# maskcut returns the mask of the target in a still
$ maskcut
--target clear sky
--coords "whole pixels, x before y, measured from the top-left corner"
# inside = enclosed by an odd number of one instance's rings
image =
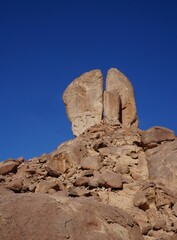
[[[95,69],[101,69],[105,77],[108,69],[115,66],[124,73],[131,81],[134,87],[139,118],[140,128],[144,130],[155,125],[164,126],[173,129],[177,135],[177,12],[177,0],[0,0],[0,7],[0,161],[10,158],[15,158],[23,156],[27,159],[52,151],[61,143],[72,138],[71,127],[66,115],[64,105],[62,101],[62,93],[71,81],[83,73]]]

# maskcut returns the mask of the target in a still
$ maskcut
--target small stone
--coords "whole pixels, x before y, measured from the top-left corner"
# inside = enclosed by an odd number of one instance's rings
[[[68,192],[69,196],[74,197],[79,197],[78,192],[77,194],[76,188],[72,187],[73,188],[70,188]]]
[[[89,178],[87,177],[81,177],[77,178],[74,184],[76,186],[88,186],[89,180]]]
[[[101,176],[101,174],[97,174],[99,175],[94,175],[94,177],[91,177],[89,182],[89,186],[92,188],[101,187],[105,186],[105,182]]]
[[[50,189],[53,189],[57,191],[59,190],[59,186],[57,182],[51,181],[43,181],[41,182],[37,185],[37,186],[35,190],[35,193],[48,193]]]
[[[55,177],[59,177],[61,174],[61,173],[49,166],[45,166],[45,168],[49,176]]]
[[[177,203],[175,203],[173,207],[173,211],[176,217],[177,215]]]
[[[122,189],[123,186],[121,178],[121,174],[115,173],[108,171],[106,171],[102,174],[101,175],[102,178],[105,182],[105,187],[109,187],[117,189]]]
[[[89,177],[93,176],[94,172],[94,170],[90,169],[91,170],[86,170],[83,172],[83,176]]]
[[[97,156],[89,156],[82,160],[81,163],[81,168],[84,169],[99,170],[101,166],[100,161],[101,160],[99,156],[95,155]]]
[[[23,183],[21,179],[13,179],[13,181],[8,184],[7,188],[14,191],[14,192],[18,192],[16,193],[20,192],[23,187]]]

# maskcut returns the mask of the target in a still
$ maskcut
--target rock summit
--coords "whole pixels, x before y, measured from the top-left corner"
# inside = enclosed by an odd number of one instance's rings
[[[106,89],[104,92],[103,85],[103,78],[102,74],[100,70],[93,70],[89,72],[83,74],[79,77],[74,80],[66,89],[63,95],[63,100],[65,104],[68,117],[72,124],[72,130],[74,135],[78,136],[84,132],[87,129],[103,121],[108,124],[113,125],[117,124],[125,128],[138,128],[138,122],[136,106],[135,102],[134,91],[131,83],[126,76],[122,74],[119,70],[115,68],[110,68],[107,74],[106,81]]]

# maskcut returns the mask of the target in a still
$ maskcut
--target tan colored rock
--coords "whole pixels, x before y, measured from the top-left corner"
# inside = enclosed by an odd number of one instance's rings
[[[54,170],[55,166],[46,165],[45,168],[49,176],[55,177],[59,177],[61,174],[61,172],[60,172],[55,169]]]
[[[85,239],[88,240],[112,240],[116,239],[123,240],[143,240],[138,224],[127,214],[123,211],[113,207],[102,204],[93,200],[91,205],[89,199],[81,198],[73,199],[57,197],[56,195],[38,194],[20,194],[16,195],[12,194],[13,195],[6,195],[0,198],[0,213],[1,217],[0,234],[1,240],[22,240],[26,239],[35,240],[46,240],[50,239],[55,240],[62,240],[66,239],[81,240]]]
[[[138,191],[135,195],[133,200],[134,206],[139,208],[145,211],[145,210],[149,209],[148,198],[147,200],[145,192],[141,191]]]
[[[88,186],[89,180],[89,179],[90,178],[86,177],[82,176],[84,177],[78,177],[75,182],[74,185],[77,186]]]
[[[154,148],[146,150],[147,161],[150,181],[151,181],[157,184],[163,185],[170,189],[176,190],[177,182],[177,155],[176,151],[177,147],[177,140],[175,140],[175,141],[162,144]]]
[[[99,170],[101,166],[101,160],[99,156],[95,155],[91,155],[87,157],[80,162],[82,163],[80,163],[82,168],[85,169],[95,170]]]
[[[37,186],[35,190],[35,193],[48,193],[50,189],[53,189],[57,191],[59,190],[59,186],[57,182],[58,181],[41,181]]]
[[[105,186],[105,182],[101,176],[101,174],[98,174],[98,175],[91,177],[90,176],[89,183],[90,188],[94,188],[101,187]]]
[[[142,132],[142,136],[141,138],[143,145],[149,147],[153,147],[157,146],[157,144],[162,142],[165,141],[171,141],[175,139],[175,135],[173,131],[167,128],[156,126]]]
[[[103,104],[103,79],[102,74],[100,70],[93,70],[83,74],[78,78],[77,78],[68,86],[63,95],[63,100],[65,104],[68,117],[72,124],[72,130],[74,135],[77,136],[84,132],[87,129],[96,124],[100,123],[102,118]]]
[[[118,95],[117,91],[109,91],[111,92],[105,91],[104,94],[104,119],[105,123],[112,125],[116,124],[120,125],[120,116],[121,102],[119,94]]]
[[[105,181],[105,186],[108,187],[109,187],[117,189],[121,189],[123,185],[122,184],[121,174],[108,171],[105,171],[105,172],[101,174],[102,179]]]
[[[168,240],[177,240],[177,234],[175,234]]]
[[[147,164],[146,155],[142,150],[138,155],[138,163],[137,170],[140,176],[140,179],[143,181],[148,181],[149,179],[148,165]]]
[[[126,76],[122,74],[119,70],[115,68],[112,68],[108,70],[108,71],[106,79],[106,92],[108,92],[117,91],[117,95],[120,96],[121,102],[121,108],[118,121],[119,120],[121,122],[123,127],[128,128],[136,129],[138,126],[138,122],[136,106],[134,94],[134,91],[131,83]]]
[[[177,216],[177,202],[176,202],[173,207],[173,211],[175,216]]]
[[[9,189],[13,191],[18,193],[19,192],[20,192],[23,187],[23,183],[22,179],[16,178],[14,179],[13,180],[13,181],[8,184],[7,187]]]
[[[65,173],[69,171],[71,169],[78,166],[80,163],[86,156],[87,151],[85,147],[81,141],[80,140],[76,140],[76,141],[72,143],[70,142],[63,144],[53,153],[51,155],[46,165],[47,167],[46,169],[50,175],[54,173],[55,172],[59,174],[61,173]]]
[[[0,164],[0,175],[5,175],[12,172],[16,172],[17,168],[20,164],[20,163],[19,161],[11,160],[7,160],[1,163]]]

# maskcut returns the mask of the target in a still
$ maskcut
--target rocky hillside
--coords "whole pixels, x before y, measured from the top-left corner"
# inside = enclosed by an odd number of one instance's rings
[[[177,233],[177,139],[173,131],[162,127],[153,127],[145,131],[138,129],[138,119],[132,85],[126,77],[116,69],[110,69],[107,76],[105,93],[103,89],[103,79],[100,70],[95,70],[84,74],[72,82],[65,91],[63,96],[68,116],[72,124],[73,133],[78,137],[60,145],[57,149],[50,153],[27,160],[22,158],[16,159],[9,159],[0,164],[0,240],[62,240],[66,239],[77,240],[168,240],[177,240]]]

